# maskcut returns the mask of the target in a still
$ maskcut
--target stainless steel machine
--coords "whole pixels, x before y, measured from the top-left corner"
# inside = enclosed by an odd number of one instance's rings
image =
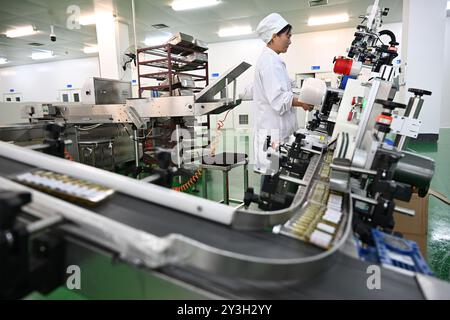
[[[70,159],[113,171],[119,166],[131,161],[137,168],[144,152],[143,145],[146,139],[165,134],[167,130],[162,132],[160,124],[167,119],[176,119],[174,126],[169,128],[169,137],[162,139],[155,138],[159,142],[154,142],[154,147],[168,147],[165,143],[170,142],[172,130],[176,130],[179,141],[184,138],[180,133],[182,129],[193,133],[192,127],[197,123],[194,118],[213,114],[221,113],[240,104],[236,91],[236,79],[251,66],[244,61],[229,70],[199,93],[185,96],[173,96],[153,98],[129,99],[130,89],[130,84],[119,81],[95,78],[88,80],[83,90],[84,95],[81,103],[38,103],[30,102],[15,104],[15,108],[21,110],[21,119],[30,123],[26,126],[22,125],[7,125],[1,126],[5,136],[0,137],[4,141],[10,141],[30,143],[27,133],[33,124],[35,138],[40,138],[44,139],[45,135],[43,123],[53,122],[65,125],[64,138],[72,143],[67,145],[67,154]],[[16,139],[10,139],[12,130],[18,134],[18,130],[22,131],[22,135]]]

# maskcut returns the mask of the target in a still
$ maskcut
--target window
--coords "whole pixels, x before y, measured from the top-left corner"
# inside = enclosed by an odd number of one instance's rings
[[[239,125],[247,125],[249,124],[248,119],[248,115],[246,114],[240,114],[239,117]]]

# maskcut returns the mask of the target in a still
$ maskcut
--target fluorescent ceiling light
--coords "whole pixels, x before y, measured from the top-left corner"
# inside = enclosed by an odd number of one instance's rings
[[[235,26],[237,27],[233,27],[220,29],[218,33],[219,37],[226,37],[244,35],[250,34],[253,32],[251,26]]]
[[[41,52],[36,52],[32,53],[31,57],[33,60],[37,60],[53,58],[54,56],[53,52],[51,51],[39,51]]]
[[[26,27],[21,27],[9,30],[5,33],[7,37],[11,38],[20,37],[31,35],[35,34],[37,31],[31,26],[24,26]]]
[[[447,10],[450,10],[450,1],[448,1],[447,4]]]
[[[99,49],[98,51],[98,46],[87,46],[83,48],[83,52],[86,54],[98,53]]]
[[[96,24],[96,16],[94,15],[90,15],[86,16],[81,16],[79,20],[80,25],[92,25]]]
[[[206,7],[217,5],[220,3],[220,0],[175,0],[172,4],[171,6],[173,10],[177,11],[188,10]]]
[[[0,65],[5,64],[9,62],[6,58],[0,58]]]
[[[308,22],[308,26],[314,26],[330,24],[341,23],[348,22],[349,20],[349,15],[347,14],[341,14],[337,15],[327,16],[317,17],[313,17],[309,18]]]
[[[155,46],[164,44],[173,36],[171,35],[168,35],[164,36],[158,36],[154,37],[146,38],[144,42],[146,46]]]

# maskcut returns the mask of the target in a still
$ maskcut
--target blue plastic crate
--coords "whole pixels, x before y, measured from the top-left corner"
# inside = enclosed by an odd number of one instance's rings
[[[379,263],[385,266],[391,266],[411,271],[428,275],[433,275],[433,274],[427,263],[421,254],[418,245],[413,241],[408,240],[385,233],[375,229],[372,229],[372,234],[376,247]]]
[[[377,252],[376,247],[369,246],[365,245],[363,245],[359,239],[355,239],[357,246],[358,255],[362,260],[373,263],[379,263],[378,253]]]

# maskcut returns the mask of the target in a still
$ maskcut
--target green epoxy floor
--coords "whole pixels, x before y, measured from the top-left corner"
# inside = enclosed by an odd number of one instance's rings
[[[433,197],[430,197],[429,206],[428,258],[427,259],[434,273],[440,278],[450,281],[450,207]],[[436,172],[432,182],[432,188],[450,198],[450,167],[447,160],[450,159],[450,129],[441,129],[438,143],[411,142],[407,144],[406,149],[433,158],[436,162]],[[244,194],[243,185],[243,171],[241,166],[230,171],[229,175],[230,191],[230,198],[242,199]],[[208,174],[208,198],[214,201],[218,201],[222,200],[222,172],[210,171]],[[68,299],[85,299],[85,297],[61,287],[56,290],[48,296],[43,296],[36,293],[30,295],[26,299],[53,299],[57,300]],[[260,176],[254,173],[251,166],[249,166],[249,186],[254,187],[256,192],[259,192],[260,182]],[[238,147],[238,152],[251,152],[247,143]],[[200,181],[197,187],[198,191],[193,193],[198,196],[202,196]],[[234,134],[232,132],[228,132],[226,136]]]
[[[430,197],[429,203],[428,236],[427,260],[430,266],[437,277],[450,281],[450,207],[434,197]],[[450,128],[440,129],[439,140],[437,143],[428,143],[413,141],[407,144],[406,150],[418,153],[422,155],[427,156],[435,160],[436,164],[436,170],[432,182],[431,188],[443,194],[450,199],[450,167],[449,163],[450,157]]]

